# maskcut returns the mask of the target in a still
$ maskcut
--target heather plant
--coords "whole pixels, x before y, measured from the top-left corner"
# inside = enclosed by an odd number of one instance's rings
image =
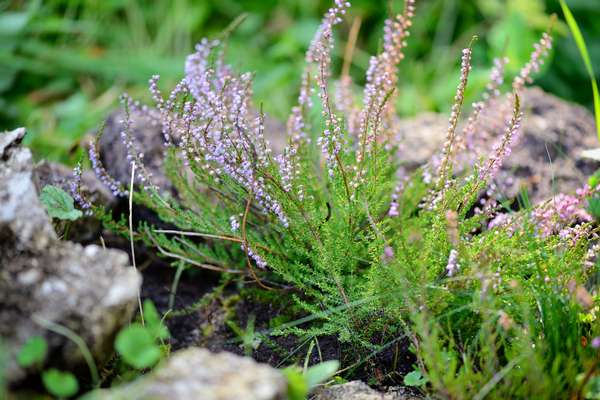
[[[307,52],[298,99],[287,122],[287,146],[278,154],[271,149],[261,107],[252,106],[252,74],[238,74],[224,63],[224,43],[204,39],[186,60],[185,77],[166,98],[157,90],[158,75],[149,80],[154,107],[139,104],[126,95],[122,97],[125,116],[121,136],[127,148],[132,178],[129,188],[106,173],[95,144],[90,147],[90,159],[98,175],[116,195],[129,197],[138,206],[146,207],[159,215],[161,227],[144,222],[135,228],[89,204],[74,181],[74,198],[86,209],[101,215],[111,227],[153,248],[175,265],[219,271],[228,279],[294,300],[293,318],[310,317],[281,325],[264,334],[272,336],[291,335],[305,339],[332,336],[354,348],[341,359],[345,371],[351,371],[379,352],[410,343],[416,369],[409,381],[442,398],[537,398],[565,392],[581,398],[597,376],[599,349],[597,266],[595,259],[596,228],[585,207],[597,188],[586,186],[574,195],[563,194],[538,205],[516,211],[508,209],[494,196],[503,186],[502,164],[518,141],[523,116],[519,93],[532,79],[553,43],[548,32],[534,46],[531,59],[514,79],[508,92],[503,94],[505,58],[497,60],[486,92],[464,119],[464,96],[471,70],[472,46],[462,50],[460,75],[443,147],[428,165],[412,173],[404,171],[396,139],[399,120],[392,107],[399,69],[415,12],[415,0],[407,0],[403,12],[385,22],[381,52],[371,58],[361,97],[347,74],[332,90],[331,53],[334,43],[334,27],[340,23],[350,3],[336,0],[325,16]],[[130,130],[140,114],[162,127],[165,149],[165,172],[175,189],[158,188],[144,164],[144,154]],[[402,381],[395,363],[386,366],[382,380]]]

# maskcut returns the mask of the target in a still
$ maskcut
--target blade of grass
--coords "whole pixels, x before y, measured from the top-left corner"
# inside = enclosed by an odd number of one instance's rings
[[[585,41],[577,23],[565,0],[560,0],[561,7],[567,23],[575,41],[585,65],[587,71],[590,77],[592,86],[594,102],[594,106],[597,134],[600,142],[600,96],[597,83],[592,65]]]

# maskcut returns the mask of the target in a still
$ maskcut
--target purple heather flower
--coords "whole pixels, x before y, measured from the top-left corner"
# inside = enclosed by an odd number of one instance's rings
[[[597,257],[597,255],[600,251],[600,243],[596,242],[592,246],[588,248],[586,255],[583,262],[584,270],[587,271],[594,267]],[[594,239],[597,240],[598,238],[596,234],[593,234]]]
[[[93,171],[103,184],[112,192],[114,196],[121,197],[128,197],[128,191],[124,190],[122,184],[111,176],[107,171],[103,165],[98,154],[97,147],[97,142],[95,141],[90,144],[88,151],[89,158],[92,166]]]
[[[251,247],[245,248],[247,247],[243,244],[242,243],[241,247],[252,260],[254,260],[258,268],[263,269],[263,270],[267,268],[267,264],[265,260],[258,254],[253,251]]]
[[[447,275],[450,277],[454,276],[458,271],[460,269],[460,265],[458,262],[458,252],[454,249],[452,249],[449,254],[448,261],[446,267]]]
[[[73,176],[69,183],[69,190],[73,198],[78,205],[84,210],[84,214],[90,216],[92,213],[91,209],[92,205],[84,196],[81,191],[81,182],[82,174],[81,163],[78,163],[73,171]]]
[[[595,349],[600,349],[600,336],[595,336],[591,341],[591,347]]]
[[[209,178],[219,181],[227,177],[242,187],[253,199],[258,208],[277,217],[284,227],[288,227],[288,219],[281,205],[271,194],[272,188],[263,175],[271,161],[271,150],[264,136],[264,119],[262,115],[252,117],[250,110],[251,90],[251,74],[236,75],[223,61],[222,53],[217,54],[215,62],[208,60],[221,43],[204,39],[196,47],[196,52],[187,57],[184,78],[164,101],[156,88],[158,77],[153,77],[150,82],[150,89],[157,106],[167,146],[177,146],[186,165],[193,163],[195,168],[204,170]],[[128,151],[128,158],[139,167],[138,179],[148,182],[150,177],[143,167],[143,155],[136,151],[130,132],[131,120],[124,120],[122,137]],[[126,109],[134,107],[128,97],[123,97]]]
[[[234,232],[238,231],[240,227],[240,222],[239,224],[238,216],[232,216],[229,218],[231,230]]]

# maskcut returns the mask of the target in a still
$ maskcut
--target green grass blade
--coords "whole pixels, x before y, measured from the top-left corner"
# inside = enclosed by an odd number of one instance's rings
[[[586,68],[591,80],[594,100],[594,105],[596,124],[598,138],[600,141],[600,96],[591,61],[584,38],[572,13],[564,0],[559,0],[567,23],[576,43]]]

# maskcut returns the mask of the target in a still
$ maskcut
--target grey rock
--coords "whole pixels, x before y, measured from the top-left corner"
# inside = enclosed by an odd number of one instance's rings
[[[287,382],[284,376],[279,371],[264,364],[259,364],[250,358],[238,356],[228,352],[212,353],[206,349],[196,348],[191,348],[175,353],[163,364],[147,375],[121,387],[94,392],[85,400],[150,400],[159,399],[182,400],[194,399],[211,400],[280,400],[287,399]]]
[[[17,250],[23,250],[27,248],[35,251],[44,249],[53,241],[58,240],[52,226],[50,220],[40,202],[32,178],[32,153],[27,149],[19,146],[25,135],[25,129],[20,128],[11,132],[0,134],[0,244],[9,244]]]
[[[571,192],[585,184],[587,178],[599,167],[600,163],[581,157],[581,151],[598,147],[593,116],[587,109],[564,101],[537,88],[526,88],[521,94],[521,100],[524,116],[520,140],[502,167],[501,178],[504,182],[510,182],[505,189],[505,195],[512,198],[518,194],[521,188],[527,189],[531,200],[535,202],[546,200],[558,192]],[[445,139],[448,116],[439,114],[424,114],[411,119],[402,120],[400,124],[400,135],[402,139],[399,158],[408,170],[413,170],[429,161],[432,156],[439,153]],[[503,132],[496,132],[499,137]]]
[[[409,393],[406,389],[400,388],[394,388],[384,392],[380,392],[373,389],[361,381],[352,381],[347,383],[326,387],[319,389],[311,396],[311,400],[418,400],[423,398]]]
[[[142,277],[131,267],[126,253],[115,250],[108,250],[92,245],[86,247],[58,239],[51,222],[39,200],[33,177],[33,165],[30,151],[18,145],[26,132],[22,129],[0,135],[0,336],[10,353],[8,368],[6,374],[9,383],[15,383],[27,376],[30,371],[20,368],[15,361],[16,354],[22,345],[32,336],[42,336],[47,340],[52,365],[71,368],[81,365],[83,359],[76,345],[63,336],[51,332],[42,325],[48,322],[66,327],[81,337],[99,361],[109,355],[115,333],[121,326],[129,321],[134,310]]]

